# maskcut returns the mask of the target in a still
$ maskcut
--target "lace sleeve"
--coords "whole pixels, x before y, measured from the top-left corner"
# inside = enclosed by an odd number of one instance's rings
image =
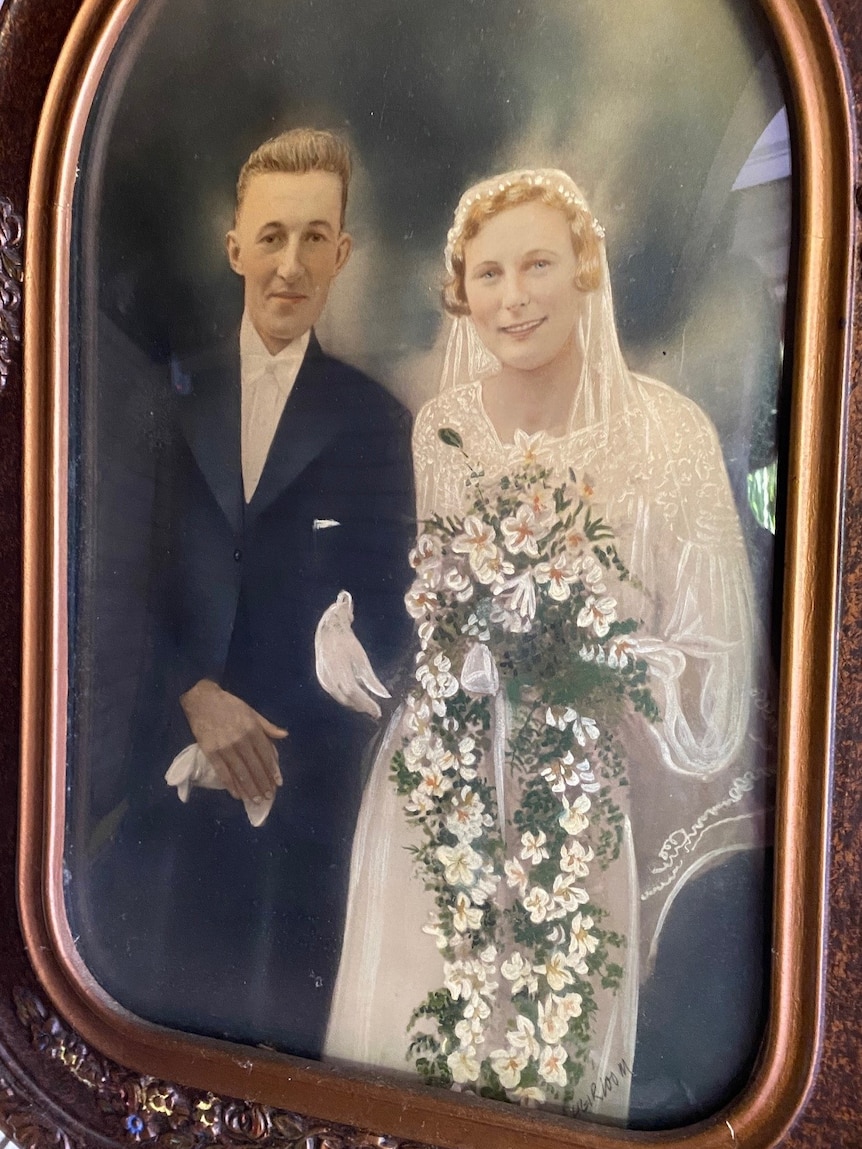
[[[438,397],[428,402],[420,411],[414,423],[413,450],[417,505],[417,519],[420,525],[434,513],[443,515],[459,513],[462,508],[466,480],[469,470],[463,455],[457,449],[443,443],[438,435],[442,427],[451,427],[464,437],[468,437],[471,418],[463,409],[465,398],[459,391],[451,395]]]
[[[423,406],[415,419],[413,434],[413,455],[416,487],[417,519],[420,525],[427,520],[435,505],[435,492],[434,475],[439,463],[439,453],[438,446],[442,446],[437,435],[437,419],[435,413],[436,404],[433,400]]]
[[[668,393],[657,403],[663,466],[655,496],[650,544],[654,587],[659,587],[652,638],[641,640],[641,649],[652,670],[652,686],[663,713],[663,721],[651,728],[665,764],[676,771],[704,776],[718,772],[738,758],[748,730],[752,690],[755,625],[752,585],[744,542],[717,436],[709,420],[694,404]]]

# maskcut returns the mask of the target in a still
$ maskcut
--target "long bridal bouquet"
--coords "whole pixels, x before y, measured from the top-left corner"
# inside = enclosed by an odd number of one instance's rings
[[[631,578],[615,547],[613,529],[592,511],[590,486],[571,472],[556,483],[536,441],[522,436],[512,471],[490,482],[471,466],[471,503],[463,517],[432,517],[410,555],[416,578],[406,598],[420,635],[414,687],[406,699],[406,735],[391,770],[407,818],[419,831],[414,862],[437,907],[426,927],[441,952],[442,984],[417,1006],[411,1021],[410,1057],[422,1079],[503,1099],[571,1108],[578,1084],[586,1078],[601,995],[613,994],[621,984],[626,939],[607,923],[596,881],[620,855],[624,818],[618,800],[627,775],[616,732],[627,712],[637,711],[653,722],[660,716],[648,686],[647,665],[637,657],[636,619],[619,617],[614,586]],[[465,453],[458,432],[446,427],[438,434],[452,449]]]

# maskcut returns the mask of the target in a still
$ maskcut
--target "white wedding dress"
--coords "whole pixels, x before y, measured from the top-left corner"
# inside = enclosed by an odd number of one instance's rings
[[[568,435],[553,440],[540,435],[529,441],[561,476],[570,468],[593,489],[593,506],[614,528],[619,555],[638,582],[619,585],[620,616],[639,619],[639,653],[650,665],[650,687],[664,718],[656,725],[632,715],[621,734],[629,775],[622,849],[595,892],[612,927],[628,939],[621,987],[600,997],[589,1060],[594,1075],[582,1082],[571,1109],[599,1120],[626,1120],[640,980],[648,968],[666,912],[685,881],[711,864],[764,840],[763,747],[751,734],[755,623],[746,553],[716,434],[698,407],[661,383],[625,372],[623,384],[608,386],[606,346],[600,359],[588,359]],[[407,1073],[408,1022],[414,1009],[443,982],[441,955],[425,928],[434,900],[415,875],[410,850],[418,841],[390,777],[391,758],[405,736],[400,715],[396,713],[368,784],[354,842],[346,932],[325,1050],[326,1057]],[[448,389],[419,412],[414,437],[419,519],[463,513],[469,460],[490,478],[510,471],[523,445],[502,443],[483,407],[481,381]],[[440,440],[439,429],[453,428],[463,440],[463,454]]]

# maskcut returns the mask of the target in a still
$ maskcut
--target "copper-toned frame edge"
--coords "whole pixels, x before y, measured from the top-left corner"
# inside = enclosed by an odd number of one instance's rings
[[[136,0],[86,0],[63,51],[47,99],[35,149],[25,270],[25,475],[22,763],[18,898],[23,931],[34,968],[63,1015],[90,1042],[116,1060],[145,1072],[226,1095],[244,1096],[354,1124],[457,1147],[481,1144],[493,1149],[541,1149],[564,1145],[595,1149],[656,1136],[618,1132],[384,1082],[372,1075],[350,1075],[326,1066],[194,1038],[139,1022],[110,1003],[81,969],[66,926],[59,875],[64,809],[66,618],[64,597],[66,550],[65,468],[69,249],[72,193],[80,141],[92,89]],[[777,1144],[803,1103],[815,1070],[821,1010],[829,776],[833,704],[846,355],[852,249],[852,135],[845,78],[834,32],[823,0],[759,0],[775,32],[790,81],[795,127],[799,235],[792,427],[789,460],[780,731],[780,777],[772,1001],[768,1035],[758,1070],[742,1096],[717,1117],[689,1129],[660,1135],[662,1143],[702,1149],[738,1142],[755,1149]]]

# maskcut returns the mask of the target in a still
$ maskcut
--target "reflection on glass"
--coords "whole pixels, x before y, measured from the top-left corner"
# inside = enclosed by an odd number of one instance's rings
[[[357,10],[336,0],[284,5],[142,0],[120,40],[90,116],[75,204],[72,319],[72,667],[67,910],[82,956],[98,981],[128,1010],[178,1029],[366,1067],[615,1124],[672,1128],[712,1112],[745,1084],[764,1027],[768,943],[773,550],[790,226],[790,146],[777,67],[751,5],[726,0],[704,13],[637,3],[521,6],[512,0],[408,8],[377,0]],[[343,221],[344,163],[320,136],[300,166],[266,151],[235,184],[248,155],[274,132],[313,125],[348,138],[354,167]]]

